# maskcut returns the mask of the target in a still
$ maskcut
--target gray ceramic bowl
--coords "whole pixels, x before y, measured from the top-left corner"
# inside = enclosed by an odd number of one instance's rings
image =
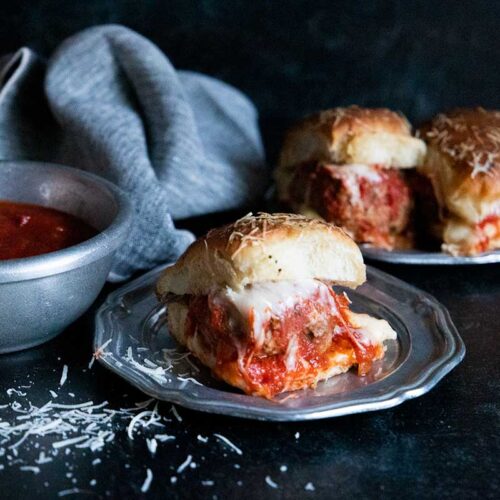
[[[131,205],[122,191],[110,183],[96,176],[74,169],[46,163],[5,161],[0,163],[0,199],[36,204],[61,210],[80,218],[99,231],[96,236],[80,244],[58,251],[34,257],[0,261],[0,354],[23,349],[43,343],[57,335],[82,314],[93,302],[102,288],[109,273],[115,251],[124,242],[132,214]]]

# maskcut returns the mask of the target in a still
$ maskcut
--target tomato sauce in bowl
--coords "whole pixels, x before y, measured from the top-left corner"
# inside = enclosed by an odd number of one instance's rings
[[[66,248],[80,243],[89,239],[97,234],[96,230],[79,218],[55,209],[36,205],[21,203],[5,200],[0,200],[0,260],[4,260],[30,257],[48,253]]]

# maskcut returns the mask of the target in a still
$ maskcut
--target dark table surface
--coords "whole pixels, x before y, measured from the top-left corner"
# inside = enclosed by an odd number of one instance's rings
[[[41,449],[50,450],[54,436],[31,437],[19,448],[17,458],[8,450],[0,460],[4,467],[0,472],[1,497],[6,498],[51,498],[67,494],[83,497],[140,497],[147,469],[152,469],[153,479],[146,496],[168,498],[396,498],[499,498],[499,353],[500,265],[469,267],[423,267],[383,265],[384,270],[435,295],[448,309],[467,347],[465,360],[428,394],[388,410],[313,422],[295,423],[270,423],[230,418],[178,409],[182,422],[173,418],[170,404],[160,403],[159,413],[170,420],[162,431],[175,436],[176,440],[160,443],[154,457],[146,446],[147,428],[132,441],[127,437],[126,422],[114,423],[116,438],[99,451],[80,450],[74,447],[40,467],[40,473],[20,469],[24,465],[33,465]],[[89,312],[55,340],[37,348],[0,357],[0,405],[18,398],[15,394],[7,395],[7,389],[25,386],[26,398],[39,407],[50,399],[49,390],[57,391],[59,403],[102,402],[108,400],[110,408],[120,409],[146,399],[144,395],[97,363],[89,370],[88,365],[92,350],[93,312],[112,288],[108,285]],[[199,233],[236,214],[192,220],[183,224]],[[238,446],[244,454],[239,455],[213,437],[220,432]],[[175,472],[190,454],[197,467]],[[64,364],[69,366],[67,383],[58,388]],[[273,488],[266,483],[267,475],[279,488]],[[198,435],[210,438],[206,444],[198,440]],[[100,464],[92,465],[96,458],[101,458]]]

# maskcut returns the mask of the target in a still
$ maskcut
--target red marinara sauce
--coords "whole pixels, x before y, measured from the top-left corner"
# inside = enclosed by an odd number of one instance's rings
[[[497,238],[500,233],[500,216],[493,214],[486,217],[479,223],[476,226],[479,233],[480,239],[479,243],[477,245],[477,251],[481,253],[489,250],[490,241]],[[489,230],[487,234],[486,230],[486,226],[489,226]]]
[[[97,234],[96,230],[80,219],[55,209],[29,204],[0,200],[0,260],[23,258],[39,255],[63,249],[89,239]]]

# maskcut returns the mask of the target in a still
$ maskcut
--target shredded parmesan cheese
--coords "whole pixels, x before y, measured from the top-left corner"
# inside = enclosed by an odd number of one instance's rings
[[[87,436],[81,436],[73,438],[72,438],[61,441],[56,442],[52,444],[53,448],[56,449],[73,445],[74,444],[78,443],[87,439]]]
[[[59,386],[63,386],[67,379],[68,370],[68,366],[66,365],[64,365],[61,377],[59,384]]]
[[[21,466],[20,469],[22,471],[27,471],[32,472],[35,474],[39,474],[40,472],[40,468],[36,466]]]
[[[146,477],[144,482],[141,488],[141,492],[144,493],[145,493],[149,490],[151,483],[153,479],[153,474],[151,470],[151,469],[148,468],[146,472]]]
[[[161,442],[165,442],[170,440],[174,440],[176,439],[175,436],[171,435],[163,434],[155,434],[155,439]]]
[[[134,426],[139,423],[143,428],[153,424],[158,423],[159,417],[156,411],[154,409],[153,411],[145,410],[133,417],[129,424],[127,431],[128,437],[132,440],[134,439],[133,434]],[[145,417],[150,417],[149,420],[145,420]]]
[[[72,488],[70,489],[63,490],[58,492],[58,496],[61,497],[72,495],[80,493],[89,493],[79,488]]]
[[[175,406],[173,405],[172,404],[171,410],[176,419],[180,422],[182,422],[182,418],[179,414]]]
[[[271,488],[276,489],[278,488],[278,484],[273,481],[270,476],[266,476],[265,479],[265,481]]]
[[[24,393],[13,388],[7,389],[7,394],[9,397],[13,395],[11,394],[14,394],[18,396],[25,397],[26,395],[26,393]]]
[[[154,455],[156,452],[158,443],[157,442],[155,438],[151,439],[148,438],[147,440],[146,438],[147,446],[151,454]]]
[[[47,457],[43,451],[39,453],[39,457],[35,461],[37,464],[42,465],[47,463],[52,462],[53,459],[51,457]]]
[[[227,438],[224,436],[220,434],[214,433],[215,438],[216,437],[227,445],[234,451],[239,455],[243,455],[243,451],[239,448]]]
[[[188,455],[188,456],[184,462],[177,468],[177,473],[180,474],[189,466],[192,460],[192,455]]]

